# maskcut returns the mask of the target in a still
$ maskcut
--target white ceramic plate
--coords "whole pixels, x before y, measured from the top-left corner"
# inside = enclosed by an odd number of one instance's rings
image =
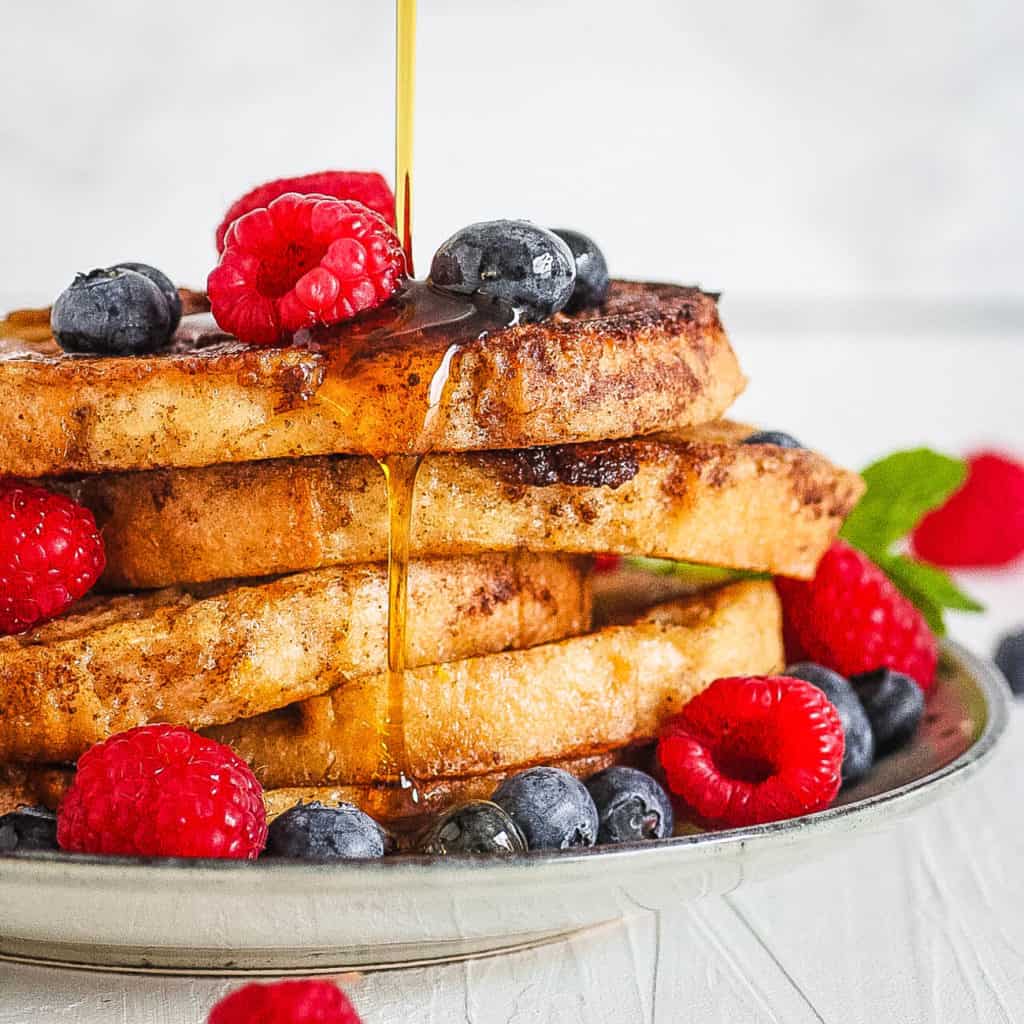
[[[772,825],[565,854],[536,853],[509,860],[485,858],[450,860],[398,857],[381,861],[320,864],[265,860],[254,863],[131,859],[42,854],[0,856],[0,957],[107,969],[200,973],[302,973],[395,966],[468,957],[521,948],[620,917],[631,910],[664,907],[702,895],[731,892],[748,879],[762,877],[821,854],[852,832],[884,828],[967,778],[991,752],[1007,725],[1009,700],[1006,684],[995,668],[954,644],[946,644],[940,676],[922,727],[910,747],[882,761],[866,782],[843,794],[837,805],[824,812]]]

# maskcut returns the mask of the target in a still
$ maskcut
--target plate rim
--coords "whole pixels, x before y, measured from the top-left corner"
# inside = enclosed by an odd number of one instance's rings
[[[62,882],[75,883],[84,875],[97,882],[96,871],[128,882],[126,875],[153,878],[153,872],[179,874],[191,887],[205,879],[223,883],[225,874],[256,879],[271,874],[277,881],[323,874],[336,884],[349,880],[365,888],[371,875],[386,884],[405,883],[445,885],[521,869],[561,875],[596,860],[612,868],[628,862],[630,871],[657,869],[676,856],[717,852],[750,845],[792,841],[808,830],[818,833],[840,832],[883,808],[900,816],[937,798],[952,781],[966,779],[987,761],[1006,732],[1010,720],[1011,698],[1007,682],[994,664],[953,640],[942,640],[942,656],[955,660],[967,671],[985,701],[985,721],[980,733],[963,752],[939,769],[889,790],[793,819],[740,828],[566,852],[541,850],[509,857],[435,857],[412,855],[360,861],[295,861],[271,858],[255,861],[222,859],[146,858],[40,851],[27,855],[0,851],[0,876],[15,873],[59,875]]]

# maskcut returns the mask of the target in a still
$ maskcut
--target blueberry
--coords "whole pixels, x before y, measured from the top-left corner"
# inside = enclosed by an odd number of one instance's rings
[[[317,802],[306,804],[300,802],[277,817],[269,826],[266,850],[268,854],[296,858],[341,859],[382,857],[385,850],[385,833],[375,821],[354,805],[343,803],[335,807],[329,807]]]
[[[170,332],[174,333],[181,319],[182,313],[182,302],[178,290],[171,280],[161,271],[149,265],[135,262],[123,262],[115,265],[114,270],[125,269],[134,271],[143,275],[157,285],[166,300],[171,317]]]
[[[568,229],[552,229],[555,234],[566,242],[573,254],[576,267],[576,283],[570,299],[564,308],[567,313],[576,313],[586,308],[601,305],[607,294],[610,280],[606,260],[601,250],[592,239],[581,233]]]
[[[804,447],[799,441],[789,434],[779,431],[760,431],[749,436],[742,443],[746,445],[773,445],[784,448],[800,449]]]
[[[473,224],[459,231],[443,243],[434,256],[429,278],[433,285],[455,293],[480,296],[517,313],[521,321],[539,321],[562,309],[570,301],[576,281],[576,265],[570,247],[554,233],[526,221],[500,220]]]
[[[923,715],[924,707],[924,694],[917,682],[910,676],[887,668],[881,668],[876,670],[851,677],[850,682],[861,701],[871,725],[875,740],[875,747],[878,755],[890,753],[905,744],[914,734]]]
[[[664,838],[671,835],[674,827],[674,814],[670,800],[662,786],[653,778],[644,772],[630,767],[614,766],[597,773],[585,784],[597,808],[599,823],[597,842],[601,844]]]
[[[436,855],[469,854],[498,854],[509,855],[525,852],[527,848],[525,837],[510,816],[499,805],[486,801],[475,801],[452,807],[437,820],[418,843],[418,849],[421,853]]]
[[[864,778],[870,771],[874,762],[875,742],[870,721],[859,698],[848,680],[838,673],[812,662],[802,662],[786,668],[785,675],[807,681],[820,689],[837,709],[845,735],[845,750],[842,768],[842,779],[844,784],[852,784]]]
[[[493,801],[506,811],[522,832],[530,849],[565,849],[594,846],[599,826],[597,809],[591,796],[583,784],[571,774],[561,769],[550,767],[534,767],[503,780],[493,795]]]
[[[69,352],[114,355],[134,355],[150,352],[167,342],[171,333],[171,314],[161,289],[150,279],[135,271],[115,268],[77,276],[71,285],[58,297],[51,312],[51,325],[55,338],[63,349]]]
[[[40,850],[58,850],[56,816],[53,812],[41,807],[28,807],[0,816],[0,852]]]
[[[1024,695],[1024,630],[1014,633],[1005,635],[1000,642],[995,657],[995,662],[998,667],[1005,675],[1013,692],[1019,696]]]

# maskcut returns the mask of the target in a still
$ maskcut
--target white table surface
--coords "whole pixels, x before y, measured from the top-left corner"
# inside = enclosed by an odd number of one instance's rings
[[[976,780],[891,831],[865,837],[817,862],[796,864],[786,875],[666,913],[644,914],[558,945],[482,961],[353,977],[345,981],[367,1024],[622,1024],[691,1021],[737,1024],[850,1024],[1024,1021],[1024,818],[1020,767],[1024,760],[1024,710],[1018,710],[1002,750]],[[927,443],[957,451],[985,441],[1024,451],[1019,389],[1024,378],[1024,329],[1006,323],[971,326],[955,313],[928,317],[926,331],[914,316],[883,316],[872,330],[854,335],[797,321],[765,330],[763,311],[739,310],[731,321],[734,341],[753,383],[736,415],[791,431],[854,467],[892,448]],[[132,977],[0,964],[0,1024],[70,1021],[87,1024],[201,1024],[211,1004],[238,981]],[[984,617],[956,619],[953,634],[985,654],[1002,628],[1024,623],[1024,567],[1011,572],[964,575],[964,582],[990,606]]]

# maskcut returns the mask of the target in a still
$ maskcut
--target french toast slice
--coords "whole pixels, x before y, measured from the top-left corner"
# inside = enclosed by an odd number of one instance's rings
[[[92,744],[124,729],[152,722],[171,722],[197,728],[265,712],[327,690],[347,675],[381,671],[385,667],[387,599],[386,566],[362,565],[291,575],[267,582],[225,583],[189,589],[173,588],[148,594],[85,599],[66,616],[25,634],[0,638],[0,761],[72,761]],[[586,566],[570,556],[499,555],[411,562],[408,664],[421,665],[532,645],[580,633],[590,626],[590,595]]]
[[[410,372],[410,350],[405,346],[379,348],[363,376],[348,365],[336,370],[344,339],[329,347],[250,348],[184,320],[176,348],[165,354],[128,358],[67,356],[52,343],[0,339],[0,473],[26,477],[209,464],[339,453],[484,450],[621,438],[701,423],[721,416],[746,382],[721,325],[714,295],[673,285],[614,282],[603,308],[497,331],[464,343],[447,360],[448,384],[424,432],[421,413],[429,403],[433,372]]]
[[[752,429],[728,423],[693,429],[684,439],[644,439],[518,451],[427,455],[417,478],[410,550],[417,558],[518,550],[643,555],[808,578],[864,489],[859,478],[810,451],[736,443]],[[371,458],[322,457],[89,477],[66,486],[69,493],[94,511],[103,532],[107,556],[106,587],[128,589],[293,571],[332,564],[380,560],[388,550],[384,477]]]
[[[747,581],[653,608],[628,624],[541,646],[408,671],[405,677],[404,717],[409,768],[414,778],[433,779],[479,775],[561,759],[585,757],[654,739],[661,723],[713,680],[722,676],[772,673],[784,665],[779,601],[773,585],[765,581]],[[207,734],[233,747],[252,767],[266,788],[373,783],[378,767],[374,742],[386,709],[386,681],[381,675],[349,679],[329,692],[279,711],[207,730]]]

